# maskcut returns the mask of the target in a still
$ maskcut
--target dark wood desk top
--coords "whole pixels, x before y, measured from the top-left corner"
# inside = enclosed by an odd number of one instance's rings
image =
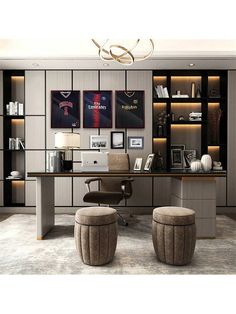
[[[190,170],[176,170],[166,171],[153,171],[152,172],[146,171],[119,171],[97,172],[28,172],[28,177],[226,177],[226,171],[225,171],[193,172]]]

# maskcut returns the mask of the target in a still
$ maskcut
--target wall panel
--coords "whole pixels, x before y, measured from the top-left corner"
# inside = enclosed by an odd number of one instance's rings
[[[78,129],[74,129],[75,134],[76,133],[80,133],[81,137],[81,148],[84,149],[88,149],[89,147],[89,136],[98,134],[98,129],[84,129],[83,126],[83,91],[86,90],[98,90],[99,88],[99,84],[98,86],[99,80],[98,76],[99,72],[97,71],[73,71],[73,90],[80,90],[80,99],[81,107],[80,105],[81,110],[80,115],[80,126],[82,126]]]
[[[0,149],[3,149],[3,135],[2,137],[3,133],[3,119],[0,115],[0,135],[1,133],[0,140]]]
[[[46,74],[46,148],[49,149],[53,149],[54,147],[54,135],[56,132],[63,131],[71,131],[71,129],[51,129],[51,91],[54,90],[71,90],[72,88],[72,71],[47,71]]]
[[[115,90],[125,90],[125,71],[101,71],[100,74],[100,89],[103,90],[111,90],[112,92],[112,106],[113,110],[112,119],[112,129],[101,129],[99,134],[108,135],[109,139],[109,148],[110,148],[111,135],[111,131],[124,131],[124,129],[116,129],[115,126]],[[107,150],[111,153],[124,153],[125,149],[111,149]],[[126,138],[126,133],[125,136]]]
[[[3,151],[0,151],[0,180],[3,180]]]
[[[25,178],[28,180],[35,180],[35,178],[29,177],[27,177],[27,172],[36,172],[45,171],[45,152],[43,151],[26,151],[25,155],[26,161],[26,169]]]
[[[55,178],[55,206],[72,206],[72,179],[70,178]]]
[[[144,136],[144,150],[134,149],[126,149],[129,154],[131,162],[131,169],[134,165],[135,158],[139,157],[143,157],[143,165],[145,161],[148,154],[152,152],[152,71],[127,71],[127,90],[145,90],[145,129],[127,129],[127,136]],[[152,187],[151,180],[145,180],[145,186],[143,185],[144,180],[140,178],[135,178],[133,193],[132,199],[128,200],[127,204],[135,206],[144,205],[152,205]]]
[[[25,130],[26,134],[25,139],[26,149],[45,149],[45,117],[33,116],[26,116],[25,119]]]
[[[25,202],[26,206],[35,206],[36,204],[36,181],[25,181]]]
[[[0,71],[0,115],[4,114],[3,113],[3,71]]]
[[[216,178],[216,206],[226,206],[226,178]]]
[[[236,125],[235,120],[236,122],[236,71],[229,71],[228,74],[228,141],[227,145],[228,147],[227,178],[227,206],[236,206],[236,192],[235,194],[236,178],[235,172],[236,166]]]
[[[3,206],[3,181],[0,181],[0,206]]]
[[[28,115],[45,115],[45,71],[25,71],[25,114]]]
[[[171,203],[171,178],[154,178],[153,194],[153,198],[154,206],[159,206],[170,205]]]

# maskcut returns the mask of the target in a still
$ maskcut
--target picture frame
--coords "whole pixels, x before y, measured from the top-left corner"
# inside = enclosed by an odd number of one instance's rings
[[[113,131],[115,132],[111,132],[111,149],[124,149],[125,147],[125,139],[124,132],[119,132]]]
[[[186,148],[187,147],[183,144],[173,144],[172,146],[171,144],[171,149],[178,149],[185,150]]]
[[[80,128],[80,91],[76,90],[75,91],[69,90],[51,90],[51,128]]]
[[[145,92],[142,90],[137,91],[137,90],[119,90],[115,92],[115,101],[116,107],[115,105],[116,110],[115,114],[116,120],[115,119],[116,128],[145,128]]]
[[[155,155],[156,154],[152,153],[147,156],[144,168],[144,171],[150,171],[152,169],[152,165],[154,160]]]
[[[105,90],[101,91],[90,90],[83,92],[83,128],[112,128],[112,91]]]
[[[106,135],[90,135],[90,149],[97,149],[95,150],[102,149],[108,149],[108,136]]]
[[[143,158],[136,158],[135,161],[133,170],[136,171],[141,171],[142,167],[142,164]]]
[[[181,149],[171,149],[171,168],[174,169],[183,169],[183,150]]]
[[[130,136],[128,138],[128,149],[143,149],[144,147],[144,137]]]
[[[192,161],[196,159],[196,150],[184,150],[183,153],[183,162],[184,168],[190,168],[191,164]]]

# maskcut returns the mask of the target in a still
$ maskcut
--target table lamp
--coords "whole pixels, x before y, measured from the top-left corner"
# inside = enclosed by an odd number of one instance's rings
[[[65,171],[71,171],[73,167],[72,158],[72,149],[79,148],[80,148],[80,134],[76,133],[66,132],[59,132],[55,133],[55,148],[63,149],[64,151],[64,157],[62,161],[62,169]]]

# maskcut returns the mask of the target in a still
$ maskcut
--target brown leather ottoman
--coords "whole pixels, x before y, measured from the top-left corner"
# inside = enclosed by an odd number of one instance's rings
[[[185,265],[191,262],[195,247],[196,239],[195,212],[190,209],[179,207],[161,207],[154,209],[153,213],[152,232],[152,236],[154,248],[157,256],[160,261],[168,264],[175,265]]]
[[[115,209],[108,207],[88,207],[77,210],[75,217],[75,241],[77,250],[84,264],[93,265],[102,265],[110,262],[113,258],[115,253],[117,241],[117,213]]]

